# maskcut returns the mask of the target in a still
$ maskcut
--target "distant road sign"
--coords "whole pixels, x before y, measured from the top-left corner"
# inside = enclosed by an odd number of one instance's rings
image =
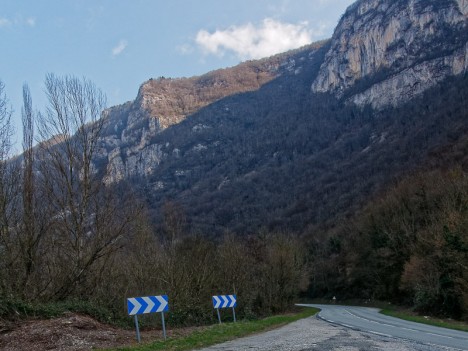
[[[237,303],[237,300],[236,295],[220,295],[218,296],[213,296],[212,299],[213,305],[215,309],[224,308],[232,308],[236,307]]]
[[[127,298],[128,315],[134,315],[150,313],[162,312],[166,312],[169,310],[168,299],[168,295],[164,295],[160,296],[151,296],[145,297]]]

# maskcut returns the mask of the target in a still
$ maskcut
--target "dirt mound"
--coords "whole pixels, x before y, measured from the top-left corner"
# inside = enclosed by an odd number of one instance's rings
[[[96,348],[107,348],[121,346],[130,345],[135,343],[135,331],[119,329],[98,322],[90,317],[82,315],[69,313],[59,318],[47,320],[32,320],[21,322],[16,324],[6,323],[0,323],[0,350],[9,351],[16,351],[23,350],[27,351],[40,350],[70,350],[74,351],[89,350]],[[162,338],[160,330],[142,332],[142,341],[156,340]]]
[[[60,351],[64,350],[77,351],[91,350],[98,348],[112,348],[132,345],[137,343],[135,330],[128,330],[116,328],[99,322],[88,316],[72,313],[67,313],[63,317],[46,320],[31,320],[13,323],[0,320],[0,351],[37,351],[47,350]],[[141,338],[143,344],[163,339],[162,331],[157,329],[141,330]],[[188,327],[190,328],[167,329],[167,337],[176,337],[185,336],[196,330],[201,330],[207,327]]]

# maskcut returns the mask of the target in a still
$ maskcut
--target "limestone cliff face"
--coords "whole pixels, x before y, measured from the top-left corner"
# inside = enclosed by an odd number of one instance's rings
[[[228,69],[214,71],[200,77],[173,79],[160,78],[147,81],[141,87],[135,102],[141,110],[147,111],[151,117],[156,119],[160,129],[164,129],[185,119],[189,115],[215,101],[232,94],[255,90],[276,76],[278,66],[273,63],[269,64],[264,62],[263,64],[246,64]]]
[[[348,8],[336,29],[332,39],[331,46],[319,73],[312,86],[313,92],[330,92],[341,98],[359,105],[372,105],[375,109],[390,105],[397,105],[410,99],[450,75],[456,75],[468,70],[468,0],[360,0]]]
[[[468,15],[468,0],[457,0],[459,7],[461,12],[466,16]]]
[[[141,85],[135,101],[111,108],[105,111],[106,121],[97,162],[106,168],[103,183],[110,184],[134,177],[150,175],[165,157],[178,156],[176,152],[166,145],[159,145],[154,142],[155,136],[163,130],[186,119],[190,115],[218,100],[230,95],[259,89],[261,86],[282,74],[296,74],[306,62],[296,62],[293,57],[298,52],[304,52],[304,56],[320,47],[324,43],[316,43],[302,49],[260,60],[246,62],[234,67],[215,71],[198,77],[173,79],[161,77],[157,79],[151,79]]]
[[[317,68],[321,64],[317,78],[311,77],[313,93],[331,93],[347,102],[362,106],[369,105],[377,109],[387,106],[395,106],[407,101],[451,75],[457,75],[468,71],[468,0],[359,0],[347,9],[329,42],[316,44],[291,52],[256,61],[249,61],[234,67],[215,71],[198,77],[173,79],[165,78],[151,79],[141,85],[135,101],[109,109],[106,113],[106,124],[101,142],[96,168],[103,169],[105,183],[110,184],[131,178],[151,175],[164,159],[180,156],[178,149],[169,143],[157,144],[157,136],[161,131],[181,122],[201,109],[227,96],[258,89],[263,85],[282,75],[298,75],[309,65],[315,52],[322,46],[320,61],[313,61]],[[197,133],[200,129],[215,128],[214,124],[194,126],[192,132]],[[202,143],[193,145],[193,153],[201,152],[207,147]],[[323,50],[329,50],[323,59]],[[163,187],[161,182],[156,186]]]

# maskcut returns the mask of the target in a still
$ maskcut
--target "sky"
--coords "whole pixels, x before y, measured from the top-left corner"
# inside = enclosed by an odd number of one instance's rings
[[[245,60],[266,57],[330,37],[340,17],[354,0],[0,0],[0,79],[5,85],[5,91],[13,110],[13,119],[18,136],[21,132],[22,85],[27,83],[31,91],[34,109],[43,111],[47,103],[44,91],[45,74],[52,73],[59,76],[70,75],[89,79],[107,95],[107,106],[119,105],[135,98],[140,85],[150,78],[165,77],[188,77],[202,74],[215,69],[233,66]]]

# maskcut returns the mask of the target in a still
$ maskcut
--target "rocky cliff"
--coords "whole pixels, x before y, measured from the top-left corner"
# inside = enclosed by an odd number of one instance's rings
[[[335,30],[330,47],[318,76],[312,85],[313,92],[331,92],[340,98],[344,98],[358,105],[370,105],[375,108],[391,105],[395,106],[409,100],[451,75],[457,75],[468,70],[468,0],[359,0],[348,8]]]
[[[215,104],[228,97],[256,91],[269,84],[276,84],[274,96],[246,101],[239,100],[236,111],[247,111],[250,107],[240,105],[256,105],[278,103],[277,99],[294,100],[289,95],[295,89],[297,94],[302,87],[283,91],[281,77],[292,77],[288,84],[294,85],[294,79],[306,81],[313,93],[329,93],[337,99],[346,101],[348,106],[370,106],[376,109],[391,106],[396,107],[416,97],[449,77],[468,71],[468,0],[359,0],[350,6],[342,17],[330,41],[315,44],[290,52],[261,60],[245,62],[235,67],[215,71],[198,77],[173,79],[165,78],[151,79],[141,85],[135,101],[106,110],[106,124],[95,169],[101,169],[106,185],[135,177],[153,177],[159,170],[162,161],[174,166],[170,173],[175,180],[185,178],[193,170],[177,168],[176,163],[184,158],[205,154],[223,148],[223,141],[215,140],[211,145],[201,139],[206,135],[215,135],[234,119],[241,120],[246,117],[246,112],[236,112],[231,107]],[[193,121],[189,128],[182,128],[175,133],[191,133],[184,136],[184,140],[195,140],[192,144],[181,147],[184,141],[174,142],[174,138],[157,139],[159,134],[183,123],[186,118],[215,105],[210,111],[211,115],[202,123]],[[159,191],[171,183],[156,178],[149,188]],[[314,95],[307,91],[303,100],[297,100],[297,106],[304,104]],[[284,111],[285,119],[299,112]],[[248,117],[253,120],[260,117],[256,115]],[[264,114],[274,114],[279,111],[272,111]],[[269,110],[264,106],[259,110]],[[262,136],[268,132],[261,130]],[[291,103],[285,101],[284,107]],[[285,130],[293,128],[286,125]]]
[[[168,151],[168,145],[158,145],[153,142],[154,137],[162,131],[185,120],[188,116],[213,103],[225,97],[258,89],[275,78],[285,74],[293,75],[299,73],[303,65],[308,63],[308,57],[325,43],[321,42],[297,50],[260,60],[246,62],[234,67],[211,72],[198,77],[172,79],[161,77],[157,79],[151,79],[141,85],[135,101],[108,109],[105,113],[106,123],[100,148],[98,163],[106,167],[104,182],[110,184],[136,176],[146,176],[152,173],[164,157],[177,156],[177,150]],[[194,126],[193,133],[208,127],[204,125]],[[295,58],[299,54],[300,59]]]
[[[467,0],[360,0],[347,9],[330,40],[262,60],[245,62],[235,67],[216,71],[198,77],[174,79],[165,78],[151,79],[142,85],[135,100],[105,111],[105,124],[93,167],[109,187],[126,180],[145,200],[156,224],[162,221],[160,209],[168,198],[182,205],[195,232],[217,235],[226,231],[249,233],[266,226],[270,229],[303,232],[308,228],[331,225],[351,214],[396,178],[425,164],[430,154],[438,154],[437,150],[452,150],[453,142],[458,145],[452,158],[444,156],[444,160],[465,160],[465,147],[468,134],[466,115],[468,45]]]

